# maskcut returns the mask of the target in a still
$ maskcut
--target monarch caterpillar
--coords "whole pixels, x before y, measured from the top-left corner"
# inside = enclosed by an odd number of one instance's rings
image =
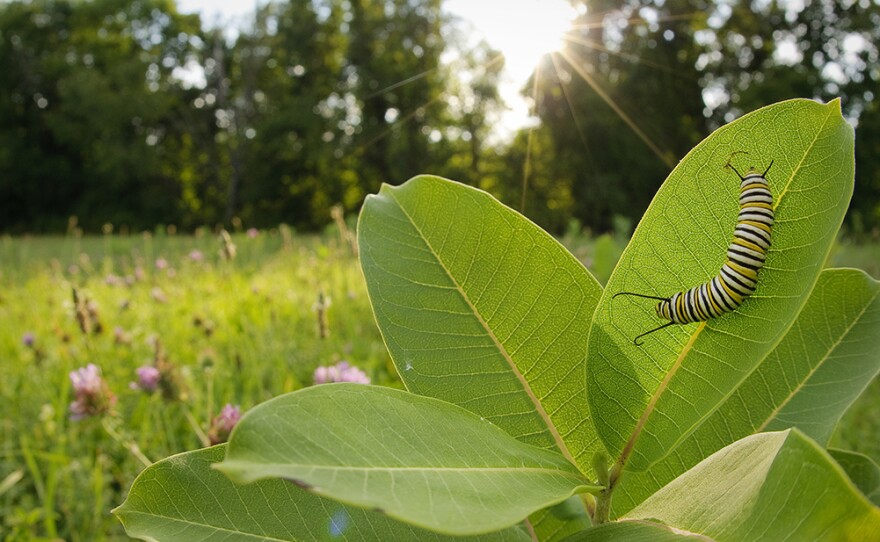
[[[727,250],[727,258],[718,274],[708,282],[668,297],[661,297],[628,292],[620,292],[611,297],[626,295],[659,300],[655,308],[657,316],[670,322],[635,337],[633,341],[638,347],[642,337],[674,324],[684,324],[711,319],[736,309],[755,291],[758,273],[763,266],[767,252],[771,244],[771,232],[774,221],[773,200],[766,177],[774,161],[761,173],[752,167],[743,177],[729,162],[725,166],[733,170],[741,180],[739,201],[740,209],[733,239]]]

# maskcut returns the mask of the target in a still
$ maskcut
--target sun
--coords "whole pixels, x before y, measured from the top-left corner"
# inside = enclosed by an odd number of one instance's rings
[[[497,49],[504,55],[506,69],[515,80],[524,81],[529,77],[543,55],[563,48],[564,44],[563,38],[578,13],[567,0],[447,0],[447,6],[453,11],[461,14],[471,19],[483,34],[490,45]]]

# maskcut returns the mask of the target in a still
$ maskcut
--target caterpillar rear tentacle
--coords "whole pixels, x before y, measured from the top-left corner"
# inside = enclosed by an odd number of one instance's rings
[[[774,221],[773,200],[766,177],[774,161],[761,173],[753,167],[743,176],[728,161],[726,165],[741,179],[740,196],[740,210],[733,238],[727,250],[727,258],[718,274],[708,282],[668,297],[648,295],[631,292],[620,292],[611,297],[626,295],[658,300],[655,310],[659,318],[670,321],[635,337],[633,341],[638,347],[644,343],[638,339],[673,324],[684,324],[712,319],[738,308],[756,289],[758,274],[762,267],[771,244],[771,234]]]

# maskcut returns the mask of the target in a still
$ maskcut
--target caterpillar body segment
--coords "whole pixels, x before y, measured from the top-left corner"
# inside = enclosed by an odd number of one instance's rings
[[[658,317],[669,322],[635,337],[634,344],[641,345],[640,338],[674,324],[683,324],[710,320],[737,309],[756,289],[759,272],[763,266],[771,243],[771,234],[774,221],[773,199],[766,176],[772,166],[773,161],[763,172],[752,168],[743,176],[730,163],[726,166],[733,170],[741,180],[739,201],[740,209],[732,240],[727,250],[725,262],[717,275],[707,282],[668,297],[661,297],[628,292],[617,292],[612,299],[620,295],[628,295],[657,300],[656,313]]]

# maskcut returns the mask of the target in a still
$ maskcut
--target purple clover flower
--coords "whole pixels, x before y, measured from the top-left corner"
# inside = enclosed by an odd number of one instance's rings
[[[218,415],[213,418],[208,434],[211,445],[219,444],[227,441],[232,430],[241,418],[241,411],[239,406],[227,403]]]
[[[74,390],[74,392],[77,396],[86,395],[92,395],[100,393],[103,382],[101,377],[99,368],[93,364],[88,364],[87,366],[68,373]]]
[[[22,343],[25,347],[29,348],[33,348],[35,343],[35,334],[30,331],[23,333],[22,339]]]
[[[75,399],[69,406],[70,419],[76,421],[84,419],[88,417],[100,415],[109,412],[115,404],[117,398],[109,389],[101,376],[99,368],[95,364],[90,364],[85,367],[72,371],[69,375],[73,388]]]
[[[347,382],[363,384],[370,384],[370,378],[360,369],[351,365],[347,361],[343,360],[335,365],[329,366],[320,366],[315,370],[313,378],[315,384],[321,384],[335,382]]]
[[[204,254],[200,251],[201,250],[195,249],[191,251],[190,251],[188,256],[191,261],[196,262],[200,262],[204,260]]]
[[[143,392],[151,393],[157,390],[158,388],[161,377],[161,373],[156,367],[149,365],[136,368],[136,373],[138,378],[137,382],[131,382],[129,386],[131,389],[145,391]]]

